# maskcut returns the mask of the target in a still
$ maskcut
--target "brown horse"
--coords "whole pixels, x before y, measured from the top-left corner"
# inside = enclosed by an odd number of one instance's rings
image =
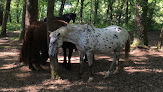
[[[33,22],[31,25],[30,25],[26,31],[22,47],[20,54],[19,62],[23,62],[24,64],[29,65],[29,69],[34,70],[38,70],[42,69],[42,66],[41,68],[40,63],[45,64],[48,58],[48,45],[47,40],[48,42],[47,37],[47,24],[44,22],[38,21]],[[63,26],[66,26],[68,23],[61,20],[56,20],[52,23],[54,23],[54,28],[55,30]]]
[[[30,25],[26,31],[22,47],[20,54],[20,58],[19,62],[23,62],[25,64],[29,64],[29,69],[34,70],[38,69],[42,69],[40,65],[40,61],[42,60],[42,61],[46,62],[46,61],[48,58],[48,52],[47,35],[47,24],[43,22],[37,21],[35,22],[34,22]]]

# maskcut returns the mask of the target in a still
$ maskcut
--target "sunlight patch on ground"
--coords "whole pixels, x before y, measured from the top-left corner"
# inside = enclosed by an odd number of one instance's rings
[[[50,89],[53,90],[51,89],[59,90],[68,89],[71,85],[69,84],[71,84],[68,80],[64,80],[61,79],[57,80],[47,80],[43,82],[43,85],[46,86],[46,89]]]
[[[79,63],[80,62],[80,58],[78,57],[71,57],[71,63]],[[59,63],[63,63],[64,59],[64,57],[62,56],[58,56],[58,61]],[[68,63],[68,59],[67,57],[67,61]]]
[[[31,73],[19,73],[15,74],[16,77],[23,78],[31,76]]]
[[[10,69],[18,66],[14,64],[16,63],[12,63],[10,64],[5,64],[0,67],[0,69]]]
[[[124,67],[125,71],[132,73],[137,72],[153,72],[162,73],[163,71],[162,69],[145,69],[141,68],[139,69],[135,69],[135,67]]]

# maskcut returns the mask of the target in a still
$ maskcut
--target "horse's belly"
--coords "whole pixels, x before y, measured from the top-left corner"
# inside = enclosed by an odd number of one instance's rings
[[[110,52],[111,52],[117,48],[117,44],[116,46],[117,43],[100,43],[102,44],[99,43],[95,46],[94,51],[96,53],[105,53],[103,54]]]

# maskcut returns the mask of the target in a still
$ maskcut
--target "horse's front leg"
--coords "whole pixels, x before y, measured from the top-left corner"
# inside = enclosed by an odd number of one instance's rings
[[[88,81],[89,82],[93,81],[93,74],[92,70],[93,62],[94,54],[91,53],[91,51],[89,51],[86,53],[87,55],[89,68],[89,71],[90,75]]]
[[[79,75],[79,79],[81,79],[81,75],[83,74],[83,65],[84,59],[83,61],[84,54],[83,53],[79,51],[80,60],[80,64]]]

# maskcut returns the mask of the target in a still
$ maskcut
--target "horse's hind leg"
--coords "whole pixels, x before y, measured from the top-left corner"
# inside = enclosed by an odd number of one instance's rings
[[[71,60],[73,49],[74,48],[69,48],[69,50],[68,61],[67,68],[70,69],[71,69]]]
[[[33,63],[29,63],[29,69],[33,70],[32,71],[36,70],[32,64]]]
[[[67,62],[66,55],[67,57],[66,48],[63,47],[63,57],[64,55],[63,67],[66,68]]]
[[[48,62],[46,62],[49,57],[48,52],[48,48],[46,43],[44,43],[42,48],[41,51],[42,52],[40,56],[41,60],[41,64],[44,65],[47,63]]]
[[[114,52],[114,57],[111,65],[104,78],[105,78],[109,77],[114,64],[115,64],[116,61],[116,70],[113,72],[115,73],[119,71],[119,60],[120,52],[118,51],[119,52],[115,51]],[[118,65],[118,66],[117,67],[117,65]]]

